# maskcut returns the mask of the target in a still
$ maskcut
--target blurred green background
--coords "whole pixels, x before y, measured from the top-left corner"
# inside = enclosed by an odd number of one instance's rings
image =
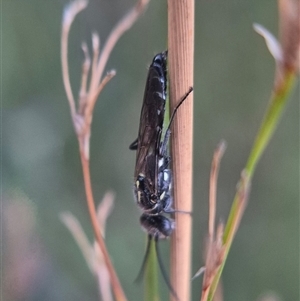
[[[92,241],[92,233],[86,206],[77,141],[72,128],[69,109],[62,82],[60,58],[60,36],[62,13],[66,0],[3,0],[2,5],[2,129],[3,137],[2,148],[4,229],[3,234],[3,288],[5,301],[99,300],[96,281],[90,272],[74,240],[59,218],[61,212],[70,211],[77,217]],[[195,61],[194,164],[193,273],[203,264],[202,256],[203,242],[207,232],[208,188],[210,165],[214,149],[222,137],[227,141],[228,147],[222,162],[218,190],[218,220],[226,220],[240,173],[246,162],[254,137],[264,113],[272,88],[275,66],[262,38],[253,31],[252,24],[258,22],[277,35],[277,1],[196,1]],[[142,18],[119,41],[109,60],[106,70],[117,69],[117,75],[106,87],[97,103],[94,115],[91,145],[91,168],[95,199],[98,203],[108,189],[116,192],[115,208],[107,224],[106,241],[113,262],[129,300],[142,300],[142,286],[133,283],[141,264],[144,252],[145,236],[139,225],[139,211],[134,201],[132,191],[135,154],[127,148],[136,137],[147,68],[155,54],[166,48],[167,20],[166,1],[152,1]],[[224,300],[236,300],[253,301],[266,291],[274,291],[283,301],[299,301],[299,87],[292,95],[277,131],[258,166],[253,182],[249,203],[229,256],[223,275]],[[69,49],[69,59],[73,91],[76,96],[79,85],[82,56],[80,45],[83,40],[91,46],[91,32],[96,31],[100,34],[102,45],[113,26],[136,1],[130,0],[90,0],[88,7],[77,18],[71,30]],[[192,283],[194,300],[199,300],[201,282],[199,278]],[[165,262],[168,266],[168,242],[161,242]],[[162,300],[167,300],[168,292],[165,284],[161,281]]]

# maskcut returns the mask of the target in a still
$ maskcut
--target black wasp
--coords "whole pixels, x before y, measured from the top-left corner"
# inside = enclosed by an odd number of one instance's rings
[[[193,89],[191,87],[188,92],[180,101],[174,110],[171,116],[170,121],[163,138],[162,137],[165,109],[167,94],[167,51],[157,54],[154,58],[149,68],[140,119],[138,138],[128,147],[132,150],[136,150],[136,162],[134,176],[134,192],[137,203],[143,212],[140,218],[140,222],[142,226],[147,232],[149,236],[147,249],[141,271],[142,273],[147,259],[150,243],[153,238],[155,241],[157,256],[158,254],[157,241],[170,236],[173,230],[175,225],[173,220],[163,215],[163,213],[172,213],[176,211],[172,208],[173,201],[171,194],[172,173],[169,168],[170,158],[168,154],[168,142],[170,135],[170,127],[175,116],[177,110]],[[158,256],[159,264],[165,280],[173,294],[176,295],[170,284],[162,265],[160,256]]]

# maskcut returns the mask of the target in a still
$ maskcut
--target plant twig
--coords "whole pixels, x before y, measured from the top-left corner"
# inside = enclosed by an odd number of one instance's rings
[[[125,301],[126,297],[121,286],[108,254],[102,235],[101,223],[97,219],[97,215],[92,190],[89,165],[89,155],[91,128],[91,124],[93,115],[93,111],[97,98],[104,87],[116,73],[112,71],[102,79],[102,75],[110,54],[116,43],[125,31],[130,28],[145,9],[149,0],[139,0],[135,6],[130,11],[116,26],[112,31],[99,57],[100,40],[97,34],[93,34],[92,39],[93,50],[92,69],[91,68],[91,62],[86,44],[82,44],[85,59],[83,63],[81,84],[78,103],[79,108],[76,111],[76,106],[71,87],[68,66],[68,39],[70,28],[77,14],[85,8],[88,2],[85,0],[76,0],[66,7],[64,13],[62,26],[61,47],[61,53],[63,80],[70,107],[73,124],[78,138],[85,188],[87,204],[92,225],[97,243],[103,255],[106,266],[109,272],[111,284],[117,301]],[[88,80],[88,76],[91,70],[89,90],[87,92]]]
[[[245,209],[251,181],[257,165],[271,138],[275,131],[287,102],[289,96],[296,81],[296,77],[299,72],[299,63],[300,59],[299,55],[300,43],[300,25],[299,21],[300,15],[300,8],[298,0],[279,0],[279,21],[280,43],[276,41],[272,34],[261,26],[255,25],[255,30],[263,36],[266,41],[271,53],[275,57],[276,67],[274,85],[268,108],[256,137],[245,168],[242,174],[239,186],[233,202],[225,229],[223,238],[223,242],[225,250],[225,256],[211,287],[209,292],[208,301],[212,300],[234,237]]]
[[[68,62],[68,39],[70,28],[77,14],[81,11],[87,7],[88,1],[86,0],[79,0],[73,2],[69,5],[65,7],[63,18],[62,28],[61,43],[61,59],[62,69],[63,81],[66,92],[70,107],[72,119],[76,114],[76,109],[75,102],[70,82]]]
[[[124,33],[126,31],[131,28],[131,26],[135,23],[137,19],[143,12],[145,8],[150,0],[139,0],[136,4],[133,9],[130,10],[117,24],[110,34],[104,46],[99,58],[97,66],[93,77],[90,83],[89,95],[92,99],[98,97],[94,93],[98,84],[99,80],[102,76],[106,63],[107,62],[111,52],[114,47],[116,43]]]
[[[217,185],[218,175],[220,164],[221,159],[225,151],[226,147],[225,141],[221,141],[214,153],[211,167],[210,180],[209,207],[208,237],[206,244],[204,277],[203,279],[201,301],[206,301],[208,297],[211,285],[220,265],[222,262],[224,255],[224,250],[222,242],[223,232],[224,227],[222,223],[218,224],[217,233],[215,233],[216,211],[216,203]]]
[[[194,48],[194,0],[180,1],[168,0],[168,64],[170,84],[169,86],[171,110],[175,107],[177,103],[193,84]],[[193,127],[193,92],[180,108],[173,124],[171,144],[174,185],[174,198],[176,210],[192,212],[192,169]],[[187,214],[176,214],[176,227],[171,244],[171,280],[172,286],[176,291],[179,300],[186,301],[190,300],[191,258],[191,216]],[[171,296],[171,300],[175,300],[175,296]]]
[[[222,236],[222,255],[218,264],[217,268],[211,278],[210,284],[207,292],[206,299],[202,300],[212,300],[220,278],[222,269],[223,268],[231,245],[234,237],[239,227],[241,219],[245,210],[247,204],[250,188],[250,179],[247,173],[243,170],[240,181],[237,188],[237,192],[232,206],[231,212],[228,219],[224,233]]]
[[[104,259],[111,278],[111,281],[115,295],[117,300],[127,300],[124,293],[116,273],[111,262],[109,255],[104,242],[99,224],[97,217],[93,196],[91,184],[89,165],[89,161],[85,157],[84,153],[82,151],[80,155],[81,156],[81,160],[83,171],[84,180],[87,203],[90,215],[92,226],[93,227],[96,240],[99,245],[100,249],[103,254]]]
[[[99,291],[102,297],[102,301],[112,301],[113,299],[110,282],[110,277],[106,266],[103,257],[103,255],[96,241],[94,241],[94,244],[90,244],[86,235],[77,218],[68,212],[65,212],[59,215],[62,221],[69,230],[73,236],[84,257],[89,268],[93,275],[97,278]],[[108,217],[111,211],[113,206],[114,194],[110,192],[107,192],[98,207],[97,212],[99,222],[103,232],[102,234],[104,237],[105,225]]]
[[[79,97],[79,113],[82,114],[84,110],[84,106],[86,102],[87,92],[86,94],[87,89],[88,79],[91,62],[87,45],[84,41],[84,43],[82,43],[82,48],[84,55],[85,58],[82,64],[82,76],[80,88]]]
[[[216,205],[217,183],[218,174],[220,165],[220,161],[224,153],[226,148],[226,144],[225,141],[221,141],[217,149],[214,153],[214,155],[211,168],[210,179],[210,184],[209,205],[209,225],[208,229],[209,236],[209,240],[212,241],[214,240],[215,227]]]

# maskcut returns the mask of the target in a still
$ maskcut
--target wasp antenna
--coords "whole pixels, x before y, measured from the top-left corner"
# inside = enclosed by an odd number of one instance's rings
[[[158,238],[157,236],[153,239],[155,239],[155,245],[156,253],[160,269],[164,279],[170,291],[176,300],[179,301],[179,299],[177,295],[170,282],[169,278],[163,265],[163,264],[160,253],[158,245]]]
[[[186,94],[185,94],[176,106],[172,113],[170,120],[169,125],[167,129],[168,130],[169,130],[173,120],[175,116],[177,111],[182,104],[187,98],[192,91],[193,91],[193,87],[190,87]]]
[[[152,239],[152,236],[150,235],[148,235],[148,239],[147,243],[146,250],[143,260],[142,265],[139,272],[137,277],[134,282],[136,283],[140,282],[143,277],[145,270],[146,265],[148,257],[149,257],[150,247]]]
[[[174,109],[170,118],[170,120],[167,128],[165,134],[161,149],[160,153],[163,155],[166,153],[167,145],[168,141],[170,137],[171,132],[170,129],[175,116],[179,108],[187,98],[192,91],[193,91],[193,87],[190,87],[188,91],[186,93],[181,99]]]

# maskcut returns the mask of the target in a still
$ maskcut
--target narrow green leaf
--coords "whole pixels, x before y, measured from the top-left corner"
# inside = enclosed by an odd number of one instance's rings
[[[267,111],[255,141],[246,166],[246,169],[250,177],[252,177],[255,168],[261,156],[274,132],[281,116],[283,110],[286,104],[291,91],[294,85],[296,78],[295,73],[287,73],[285,78],[284,83],[280,90],[273,94],[271,98],[270,104]]]
[[[153,240],[151,240],[150,250],[148,260],[146,265],[145,278],[145,291],[144,289],[145,296],[144,300],[147,301],[159,301],[158,284],[158,278],[157,259],[155,247],[155,244]]]
[[[246,180],[250,183],[254,173],[256,166],[271,138],[277,126],[287,101],[296,81],[296,75],[293,73],[287,73],[283,82],[282,88],[273,93],[263,121],[257,135],[247,162],[245,170],[247,172],[248,180]],[[225,229],[223,239],[223,243],[225,246],[225,257],[214,280],[209,293],[208,301],[212,301],[216,289],[224,267],[233,239],[232,233],[235,219],[238,212],[239,193],[237,192],[234,199]]]

